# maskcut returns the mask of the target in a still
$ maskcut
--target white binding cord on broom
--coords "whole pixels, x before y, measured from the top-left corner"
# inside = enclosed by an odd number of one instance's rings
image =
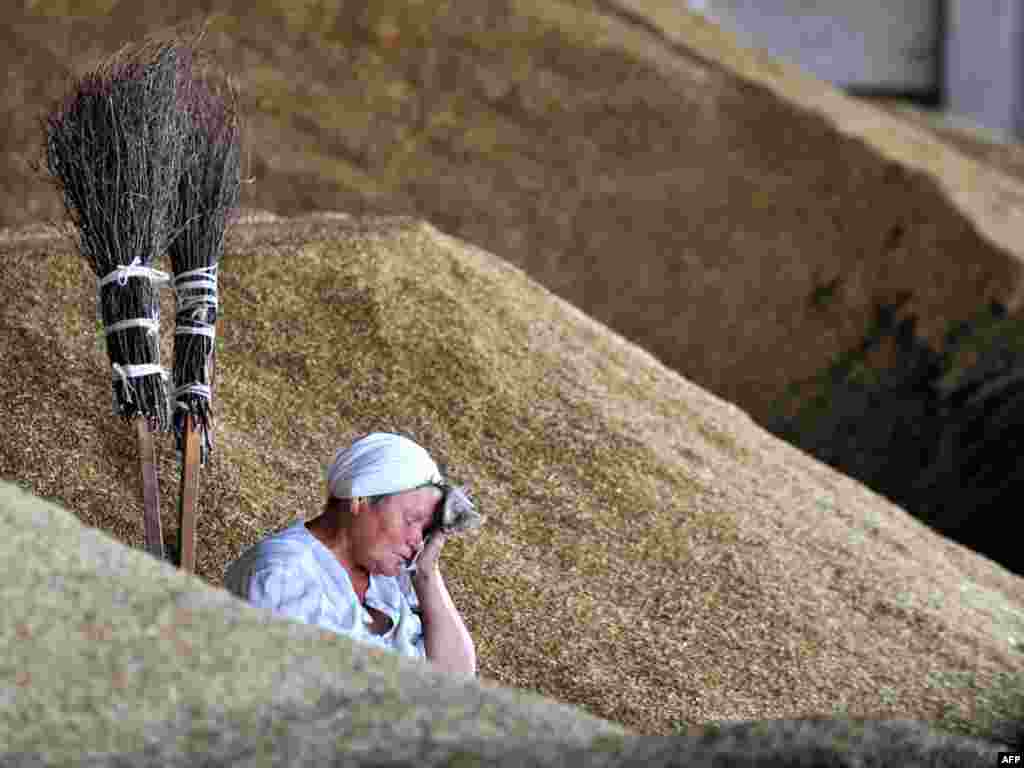
[[[135,365],[112,363],[113,381],[120,381],[123,385],[127,402],[133,402],[133,388],[129,380],[154,375],[160,375],[165,382],[169,379],[169,372],[160,365],[150,364]]]
[[[97,318],[101,323],[103,319],[102,306],[102,288],[116,281],[121,288],[126,287],[128,279],[132,277],[147,278],[156,288],[161,288],[170,282],[170,274],[142,264],[140,259],[137,255],[129,265],[118,265],[110,272],[97,280]],[[116,330],[132,326],[123,324],[135,321],[128,320],[118,324]],[[159,307],[157,306],[154,322],[158,323],[159,315]],[[107,336],[114,331],[115,326],[111,326],[107,331]],[[147,321],[152,318],[143,318]]]
[[[218,299],[217,264],[176,274],[171,285],[176,299],[176,318],[186,319],[191,325],[176,324],[175,336],[192,335],[203,336],[211,340],[211,348],[216,336],[215,325],[207,321],[208,310],[218,310]],[[176,409],[190,410],[189,403],[182,398],[186,395],[194,395],[209,403],[212,398],[211,385],[195,382],[183,384],[173,389],[171,396]],[[204,430],[205,445],[204,456],[212,447],[212,438],[208,430]],[[210,374],[207,357],[204,379],[210,382]]]
[[[130,265],[120,265],[97,281],[97,316],[102,322],[102,288],[116,281],[120,287],[125,288],[130,277],[138,277],[148,279],[155,288],[160,288],[171,282],[168,273],[141,264],[139,257],[135,257]],[[134,388],[130,380],[149,376],[159,375],[166,384],[170,377],[169,371],[158,364],[139,364],[135,365],[112,363],[112,381],[121,382],[127,403],[134,403]],[[119,321],[104,327],[106,336],[131,328],[145,328],[149,336],[157,335],[159,331],[159,304],[154,307],[154,317],[131,318]],[[118,408],[117,397],[115,392],[113,398],[113,406],[116,414]],[[163,409],[168,416],[164,421],[169,421],[169,402]]]

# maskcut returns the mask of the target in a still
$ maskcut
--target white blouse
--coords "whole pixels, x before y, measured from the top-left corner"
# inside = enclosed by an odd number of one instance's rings
[[[262,540],[243,553],[225,572],[224,583],[229,591],[253,605],[269,609],[278,614],[339,633],[368,644],[414,658],[425,658],[422,625],[417,612],[418,602],[408,574],[392,577],[371,575],[365,603],[390,617],[391,626],[384,635],[376,635],[371,632],[372,617],[359,601],[346,570],[320,541],[308,531],[302,521]]]

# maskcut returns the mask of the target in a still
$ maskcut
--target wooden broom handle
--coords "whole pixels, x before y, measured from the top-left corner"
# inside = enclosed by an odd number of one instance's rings
[[[196,554],[198,490],[201,459],[201,448],[200,441],[203,437],[200,425],[192,414],[185,414],[183,434],[181,484],[179,499],[179,531],[178,566],[183,570],[190,573],[195,573]],[[216,368],[215,348],[210,351],[210,385],[212,390]],[[212,412],[207,417],[212,421]]]
[[[160,560],[164,560],[164,550],[160,512],[159,489],[155,457],[154,441],[145,417],[141,416],[135,419],[141,482],[144,506],[143,522],[144,526],[145,548],[152,555]]]
[[[193,414],[185,414],[183,441],[183,457],[179,503],[179,567],[183,570],[191,573],[195,572],[197,507],[200,463],[200,429]]]

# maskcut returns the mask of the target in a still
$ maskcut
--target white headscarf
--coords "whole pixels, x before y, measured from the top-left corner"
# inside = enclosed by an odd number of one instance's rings
[[[345,498],[382,495],[402,492],[430,484],[439,484],[444,481],[436,464],[425,449],[413,441],[400,435],[388,433],[372,433],[354,442],[349,448],[338,450],[326,473],[328,493],[330,497]]]

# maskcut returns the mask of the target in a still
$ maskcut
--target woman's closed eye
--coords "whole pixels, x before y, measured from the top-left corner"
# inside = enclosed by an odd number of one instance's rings
[[[405,517],[405,523],[408,530],[416,535],[421,542],[425,532],[430,522],[430,518],[419,515],[413,515]]]

